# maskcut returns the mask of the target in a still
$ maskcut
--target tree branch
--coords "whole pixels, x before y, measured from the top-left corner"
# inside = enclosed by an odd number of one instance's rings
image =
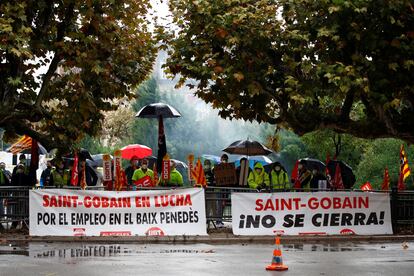
[[[49,66],[48,70],[43,79],[42,85],[35,102],[35,107],[39,108],[40,107],[46,92],[49,86],[50,81],[56,70],[61,59],[59,56],[59,50],[55,50],[55,54]],[[56,42],[62,42],[67,28],[70,26],[71,22],[74,17],[74,4],[72,1],[66,9],[65,16],[64,20],[58,25]]]

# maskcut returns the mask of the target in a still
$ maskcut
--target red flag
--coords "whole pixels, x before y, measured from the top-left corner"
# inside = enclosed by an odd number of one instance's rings
[[[298,189],[300,189],[301,185],[300,186],[299,175],[299,169],[298,171],[299,160],[297,160],[292,171],[291,175],[291,179],[294,184],[293,183],[293,188]]]
[[[79,174],[78,163],[79,161],[77,153],[75,152],[74,158],[74,162],[72,170],[71,179],[71,185],[76,186],[78,185],[79,179]]]
[[[297,160],[292,171],[291,175],[291,179],[295,181],[299,178],[299,174],[298,170],[299,160]]]
[[[134,184],[138,187],[154,187],[154,183],[152,181],[150,176],[147,175],[143,177],[135,181],[134,180]]]
[[[366,191],[372,191],[372,185],[368,182],[364,183],[361,187],[361,190]]]
[[[339,163],[337,163],[335,171],[334,182],[334,186],[336,189],[343,190],[344,188],[344,186],[342,178],[341,169]]]
[[[398,191],[402,191],[406,189],[404,182],[404,175],[400,170],[399,174],[398,185]]]
[[[384,170],[384,176],[382,185],[381,189],[385,191],[388,190],[389,190],[390,178],[388,169],[387,166]]]

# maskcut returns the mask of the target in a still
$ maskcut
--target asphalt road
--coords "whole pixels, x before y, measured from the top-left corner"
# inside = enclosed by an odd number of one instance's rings
[[[401,243],[388,243],[380,244],[358,243],[328,244],[307,244],[283,245],[283,262],[290,267],[287,272],[268,272],[264,269],[270,262],[274,245],[219,245],[197,244],[190,245],[140,244],[92,244],[70,243],[32,243],[24,247],[19,247],[12,245],[0,246],[0,275],[45,275],[49,276],[66,275],[97,275],[101,276],[110,275],[124,276],[129,275],[347,275],[413,275],[414,267],[414,243],[410,242],[405,250]]]

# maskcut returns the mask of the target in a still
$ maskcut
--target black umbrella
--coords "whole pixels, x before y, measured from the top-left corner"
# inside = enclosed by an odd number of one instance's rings
[[[95,167],[103,167],[103,155],[105,154],[96,154],[91,156],[93,160],[87,160],[87,162],[90,166]],[[113,159],[113,156],[110,155],[110,158]]]
[[[339,165],[341,169],[342,180],[344,184],[345,189],[351,189],[355,183],[356,182],[356,178],[351,167],[349,165],[342,161],[334,160],[330,160],[328,164],[328,167],[331,178],[334,179],[337,164],[339,164]]]
[[[162,161],[163,157],[167,154],[166,141],[164,129],[163,118],[172,118],[181,117],[181,114],[174,108],[169,105],[162,103],[155,103],[144,106],[136,115],[136,117],[141,118],[157,118],[159,122],[158,143],[157,166],[160,170],[162,165]]]
[[[268,155],[272,153],[272,151],[262,144],[256,141],[244,140],[238,140],[229,145],[227,148],[223,149],[223,151],[228,153],[231,154],[236,154],[250,156],[264,155]]]
[[[170,159],[170,161],[174,161],[176,164],[176,168],[179,169],[187,169],[188,167],[188,166],[185,162],[175,159]],[[153,156],[149,156],[144,159],[148,159],[148,167],[152,169],[155,162],[156,163],[157,161],[157,157]],[[160,171],[160,169],[156,169],[158,170],[159,173]]]
[[[309,158],[304,158],[299,160],[300,161],[305,161],[306,165],[305,165],[307,169],[311,170],[316,170],[319,172],[320,172],[324,173],[326,166],[323,162],[317,159]]]
[[[86,160],[88,159],[94,161],[94,160],[88,150],[81,148],[78,153],[78,156],[80,160]],[[63,157],[69,160],[74,158],[74,153],[70,154],[67,155]]]
[[[171,106],[167,104],[161,103],[154,103],[144,106],[136,115],[136,117],[141,118],[154,118],[158,119],[160,116],[164,118],[172,118],[181,117],[181,115],[176,109]]]

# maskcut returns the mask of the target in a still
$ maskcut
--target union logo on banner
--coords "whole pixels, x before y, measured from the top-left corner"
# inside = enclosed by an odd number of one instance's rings
[[[135,183],[137,187],[153,187],[154,185],[154,184],[151,179],[150,176],[146,175],[147,176],[140,178],[142,179],[138,179]]]
[[[111,162],[111,158],[109,154],[104,154],[103,157],[103,181],[111,181],[112,179],[112,173]]]
[[[170,163],[170,159],[168,154],[166,154],[163,159],[162,168],[162,180],[167,181],[170,179],[170,169],[171,171]]]

